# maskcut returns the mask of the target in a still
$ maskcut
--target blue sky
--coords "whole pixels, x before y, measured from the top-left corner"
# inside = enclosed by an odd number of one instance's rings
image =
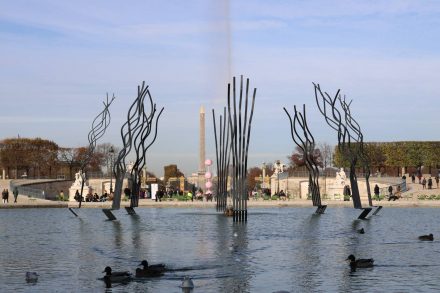
[[[306,105],[310,128],[317,141],[337,144],[336,134],[325,124],[315,105],[312,82],[319,82],[322,88],[333,95],[339,87],[352,101],[352,113],[362,127],[366,141],[421,140],[438,140],[439,126],[438,118],[440,89],[438,73],[440,69],[440,1],[230,1],[69,1],[0,1],[0,133],[0,137],[40,137],[50,139],[62,146],[82,146],[87,144],[87,135],[94,117],[101,109],[106,93],[115,94],[116,100],[111,107],[112,123],[102,141],[122,145],[119,132],[129,106],[135,97],[138,84],[145,80],[157,104],[165,107],[159,128],[159,135],[148,156],[148,168],[161,176],[164,165],[174,163],[187,174],[197,170],[198,146],[198,111],[202,104],[207,112],[207,156],[214,159],[211,108],[221,111],[226,102],[227,82],[234,76],[250,77],[251,87],[258,88],[249,154],[249,166],[286,158],[293,148],[287,117],[281,108]]]

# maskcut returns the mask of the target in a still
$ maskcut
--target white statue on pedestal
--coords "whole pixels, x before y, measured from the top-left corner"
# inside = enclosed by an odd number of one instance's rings
[[[79,172],[75,173],[75,183],[74,181],[73,186],[79,186],[79,188],[82,184],[83,180],[83,174],[81,170]]]
[[[274,174],[279,175],[277,174],[283,173],[285,168],[286,168],[286,165],[282,163],[281,163],[278,159],[273,165]]]
[[[340,168],[340,171],[336,173],[336,178],[335,185],[345,186],[346,176],[346,175],[343,168]]]
[[[126,165],[127,173],[131,173],[134,167],[134,163],[135,162],[131,161]]]

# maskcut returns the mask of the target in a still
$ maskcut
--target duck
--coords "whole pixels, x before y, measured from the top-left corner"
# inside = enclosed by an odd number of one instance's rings
[[[132,278],[132,277],[131,273],[126,271],[118,272],[112,272],[112,271],[111,267],[107,266],[104,270],[103,273],[107,273],[106,274],[103,278],[103,280],[106,284],[107,286],[112,283],[124,283],[129,282]]]
[[[232,206],[228,206],[224,212],[224,215],[228,217],[232,217],[234,215],[234,211]]]
[[[38,277],[39,275],[35,272],[26,272],[26,280],[28,283],[32,282],[36,282],[38,281]]]
[[[432,241],[434,240],[433,235],[434,234],[430,234],[428,235],[424,235],[417,237],[420,239],[418,240],[427,241]]]
[[[164,264],[159,264],[149,265],[147,261],[143,260],[139,265],[144,267],[142,268],[137,268],[136,271],[136,277],[157,277],[162,276],[164,272],[166,269]]]
[[[357,230],[359,234],[365,234],[364,228],[360,228],[362,229]]]
[[[374,259],[356,259],[354,255],[350,254],[346,260],[349,260],[350,262],[350,267],[354,270],[357,268],[370,268],[374,266]]]
[[[185,276],[182,282],[181,287],[183,289],[192,289],[194,288],[194,284],[192,280],[189,276]]]

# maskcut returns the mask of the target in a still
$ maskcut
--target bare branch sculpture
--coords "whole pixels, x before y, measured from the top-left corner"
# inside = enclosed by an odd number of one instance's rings
[[[322,206],[319,185],[319,169],[317,164],[313,157],[313,153],[315,149],[315,140],[308,127],[307,122],[305,105],[303,105],[303,112],[298,112],[295,105],[294,108],[294,113],[293,120],[286,108],[283,108],[289,118],[291,131],[291,137],[295,144],[300,148],[303,153],[305,165],[309,173],[309,194],[311,194],[313,205],[318,207],[315,213],[320,214],[324,213],[326,206]]]
[[[232,101],[231,100],[231,91],[230,84],[228,84],[228,116],[231,139],[231,152],[233,172],[232,177],[233,177],[232,188],[231,192],[233,201],[233,219],[238,222],[247,221],[247,200],[248,196],[247,183],[247,163],[251,126],[253,115],[256,93],[256,88],[254,88],[250,110],[249,118],[248,119],[249,97],[249,79],[247,79],[245,93],[243,93],[243,76],[241,76],[240,83],[240,88],[238,106],[237,110],[237,97],[235,77],[233,78]],[[243,97],[244,99],[244,117],[242,117],[243,103]]]
[[[104,134],[107,128],[110,123],[111,119],[109,108],[111,104],[115,98],[114,94],[110,101],[107,93],[106,101],[103,102],[104,108],[95,118],[92,123],[92,127],[88,135],[89,146],[86,153],[85,158],[82,162],[80,168],[80,173],[82,181],[81,185],[81,189],[79,203],[79,208],[81,208],[81,204],[82,202],[84,185],[86,178],[86,168],[90,161],[95,150],[97,142]]]
[[[352,132],[349,132],[354,134],[349,136],[356,142],[356,148],[358,152],[359,160],[363,169],[364,174],[366,182],[367,194],[368,196],[369,206],[373,205],[372,201],[371,192],[369,181],[370,173],[371,175],[370,166],[370,159],[367,153],[364,148],[363,135],[360,126],[356,120],[352,117],[350,107],[352,100],[349,104],[346,101],[345,95],[344,98],[339,97],[341,107],[343,108],[345,115],[345,124]]]
[[[219,118],[219,132],[217,135],[217,131],[215,113],[214,109],[212,110],[213,118],[214,132],[216,153],[217,175],[217,207],[217,211],[225,211],[227,204],[227,188],[229,168],[230,156],[230,152],[229,131],[230,127],[227,127],[226,108],[224,106],[224,113]]]
[[[338,149],[350,160],[350,183],[352,191],[352,197],[354,208],[358,209],[362,209],[362,203],[361,203],[356,173],[356,165],[359,153],[352,145],[351,140],[353,136],[350,132],[349,126],[344,123],[341,113],[337,108],[336,102],[337,100],[341,101],[340,95],[340,91],[339,89],[333,99],[328,93],[321,91],[319,84],[313,83],[315,92],[315,99],[319,110],[324,117],[328,125],[337,132],[338,138]],[[330,107],[331,113],[327,112]]]
[[[117,157],[113,170],[116,180],[114,197],[112,205],[112,209],[119,209],[121,200],[123,180],[126,174],[126,159],[129,153],[134,149],[136,156],[129,178],[131,182],[130,208],[138,207],[139,194],[141,179],[140,174],[146,163],[146,153],[157,138],[158,125],[158,121],[164,109],[163,107],[157,114],[156,105],[153,100],[148,88],[143,81],[141,86],[138,86],[138,93],[136,98],[130,107],[127,116],[127,120],[121,128],[121,134],[123,146]],[[147,115],[144,103],[147,95],[149,99],[149,111]],[[148,138],[153,130],[155,134],[149,143]]]

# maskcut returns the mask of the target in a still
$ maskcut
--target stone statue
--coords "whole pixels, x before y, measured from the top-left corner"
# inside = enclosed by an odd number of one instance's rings
[[[279,175],[277,174],[283,173],[286,166],[286,165],[282,163],[278,160],[273,164],[273,166],[274,174]]]
[[[83,181],[83,174],[81,170],[79,172],[75,173],[75,181],[73,185],[74,186],[81,186],[81,185]]]
[[[131,161],[126,165],[126,169],[128,173],[131,173],[134,167],[134,163],[135,162]]]
[[[336,173],[336,185],[343,185],[344,187],[346,179],[346,175],[344,169],[342,168],[340,168],[340,171]]]

